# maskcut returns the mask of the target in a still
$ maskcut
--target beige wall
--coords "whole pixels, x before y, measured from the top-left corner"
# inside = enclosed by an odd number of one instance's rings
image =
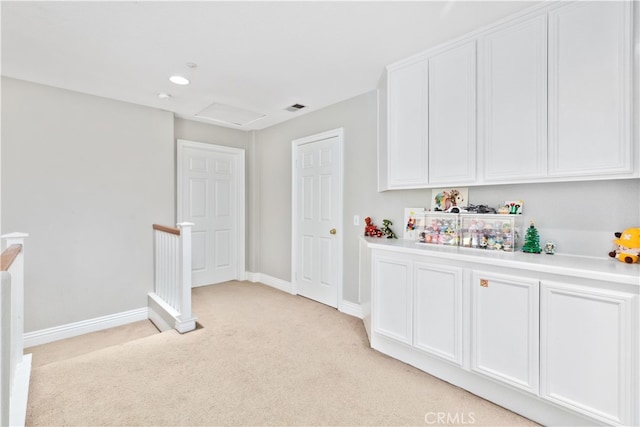
[[[256,186],[251,183],[256,179],[255,172],[256,168],[253,133],[180,118],[176,118],[174,124],[175,140],[179,139],[245,149],[245,180],[246,184],[245,199],[245,227],[246,231],[245,236],[245,270],[254,272],[256,256],[255,249],[255,236],[248,232],[254,227],[251,222],[254,217],[252,213],[258,210],[258,196],[254,190]]]
[[[430,207],[431,190],[412,190],[377,192],[377,156],[376,151],[377,93],[373,91],[258,132],[257,145],[261,205],[259,233],[258,271],[285,280],[291,280],[291,142],[295,139],[341,127],[345,129],[344,269],[344,300],[359,303],[357,236],[362,234],[363,226],[353,226],[353,215],[371,216],[379,226],[385,217],[394,223],[392,229],[400,236],[403,231],[403,211],[405,207]],[[612,246],[613,232],[637,225],[640,214],[640,179],[627,180],[470,187],[469,194],[470,203],[496,206],[505,200],[522,199],[525,203],[525,222],[534,219],[543,241],[547,239],[556,241],[558,253],[605,257]]]
[[[26,243],[25,331],[28,332],[145,307],[148,293],[153,287],[153,223],[174,224],[174,161],[173,114],[163,111],[7,78],[2,78],[2,230],[28,232],[30,236]]]
[[[293,140],[340,127],[344,128],[344,231],[344,276],[344,300],[359,303],[358,274],[358,236],[362,234],[363,225],[353,226],[353,215],[359,215],[362,223],[365,216],[372,216],[379,224],[384,217],[394,220],[393,229],[398,233],[402,229],[400,223],[403,206],[422,205],[424,191],[377,193],[377,91],[372,91],[359,96],[258,132],[256,148],[259,167],[259,189],[261,204],[260,214],[258,271],[287,281],[291,280],[291,145]]]
[[[27,244],[26,332],[146,307],[146,293],[153,287],[151,223],[175,223],[175,139],[183,139],[247,149],[247,271],[266,274],[287,281],[291,280],[291,141],[336,128],[344,128],[345,173],[344,184],[344,300],[359,303],[357,237],[362,234],[363,225],[353,226],[353,215],[372,216],[379,225],[384,217],[393,220],[395,233],[403,234],[403,207],[428,206],[432,190],[416,190],[377,192],[378,93],[373,91],[260,131],[246,132],[172,117],[172,113],[16,80],[2,78],[2,231],[23,231],[31,234]],[[470,202],[496,205],[503,200],[524,199],[526,220],[535,219],[542,238],[556,240],[558,252],[604,257],[610,249],[613,232],[640,224],[640,179],[630,180],[471,187]]]
[[[251,140],[250,133],[243,131],[210,124],[206,123],[179,118],[175,118],[174,123],[174,129],[175,139],[183,139],[192,141],[226,146],[248,150]]]

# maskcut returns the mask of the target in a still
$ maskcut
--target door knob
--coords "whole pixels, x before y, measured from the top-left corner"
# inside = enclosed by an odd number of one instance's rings
[[[329,230],[330,234],[335,235],[336,233],[337,232],[335,228],[331,229],[330,232]]]

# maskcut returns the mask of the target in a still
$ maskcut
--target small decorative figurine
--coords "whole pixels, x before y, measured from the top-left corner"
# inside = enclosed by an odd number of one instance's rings
[[[630,228],[621,233],[617,232],[613,234],[618,238],[612,241],[616,246],[615,250],[609,252],[609,257],[616,258],[621,262],[630,263],[638,263],[640,256],[640,228]]]
[[[519,200],[515,201],[505,201],[504,204],[500,209],[500,213],[515,214],[522,214],[523,212],[523,202],[522,200]]]
[[[522,249],[523,252],[534,253],[541,253],[541,249],[539,243],[539,235],[537,230],[534,225],[534,221],[532,219],[531,223],[526,232],[524,245]]]
[[[452,189],[448,190],[443,190],[436,193],[437,190],[433,190],[432,194],[433,196],[432,205],[433,211],[441,211],[450,212],[452,208],[460,207],[465,200],[464,192],[465,194],[466,190],[462,191],[458,189]]]
[[[364,234],[365,236],[376,237],[381,237],[382,235],[382,231],[378,229],[376,225],[375,225],[370,217],[366,217],[365,220],[365,224]]]
[[[551,241],[547,241],[545,244],[544,249],[544,253],[547,254],[555,254],[555,243]]]
[[[387,238],[392,239],[390,238],[397,239],[397,237],[395,233],[391,230],[390,225],[393,225],[391,221],[387,219],[383,219],[383,226],[381,230],[384,235],[386,235]]]

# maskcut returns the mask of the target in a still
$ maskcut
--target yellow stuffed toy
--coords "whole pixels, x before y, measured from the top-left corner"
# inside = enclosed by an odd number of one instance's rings
[[[630,228],[621,233],[617,232],[614,235],[618,238],[612,241],[617,246],[615,250],[609,252],[609,257],[617,258],[620,262],[631,263],[638,263],[640,256],[640,228]]]

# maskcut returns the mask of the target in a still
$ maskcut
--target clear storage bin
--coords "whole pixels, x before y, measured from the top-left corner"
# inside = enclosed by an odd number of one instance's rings
[[[426,212],[424,222],[418,235],[418,242],[421,243],[439,245],[458,246],[460,242],[460,232],[459,215],[450,213],[438,212]]]
[[[498,251],[511,252],[515,251],[521,247],[522,215],[486,214],[460,214],[460,246],[465,247]]]

